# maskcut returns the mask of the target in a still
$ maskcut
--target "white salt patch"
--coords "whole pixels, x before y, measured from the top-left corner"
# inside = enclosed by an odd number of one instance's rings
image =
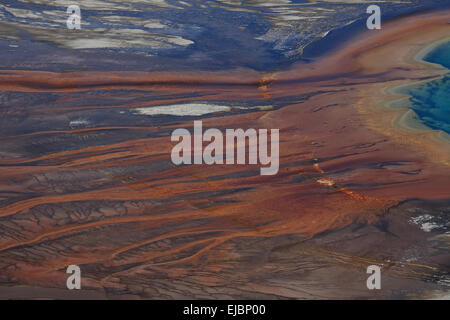
[[[434,229],[442,227],[442,226],[439,225],[429,221],[431,221],[433,217],[430,215],[426,214],[424,215],[412,218],[412,222],[420,226],[421,229],[426,232],[430,232]]]
[[[231,110],[231,107],[227,106],[219,105],[208,104],[193,103],[181,104],[163,106],[147,107],[134,109],[140,114],[149,115],[163,115],[186,116],[200,116],[206,114],[220,112],[227,112]]]
[[[167,26],[163,24],[162,24],[158,21],[154,21],[150,22],[144,25],[144,27],[149,28],[158,29],[162,28],[166,28]]]
[[[81,119],[76,120],[70,121],[69,126],[72,127],[77,127],[84,126],[89,124],[89,121]]]
[[[426,222],[428,223],[424,223],[421,225],[421,229],[426,232],[430,232],[434,229],[439,227],[440,226],[434,223]]]

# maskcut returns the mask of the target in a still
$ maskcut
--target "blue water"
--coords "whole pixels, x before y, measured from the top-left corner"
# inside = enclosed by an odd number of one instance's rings
[[[408,92],[411,96],[411,107],[418,115],[424,124],[431,128],[445,131],[450,134],[450,71],[441,79],[432,81],[413,89]],[[447,42],[434,50],[427,55],[424,60],[442,65],[450,69],[450,42]]]

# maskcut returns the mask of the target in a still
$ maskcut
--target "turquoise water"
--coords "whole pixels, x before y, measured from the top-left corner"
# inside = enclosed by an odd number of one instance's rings
[[[411,107],[418,115],[424,124],[434,129],[443,130],[450,134],[450,71],[441,79],[432,81],[408,91],[411,96]],[[450,42],[448,42],[438,47],[427,55],[424,60],[442,65],[450,69]]]

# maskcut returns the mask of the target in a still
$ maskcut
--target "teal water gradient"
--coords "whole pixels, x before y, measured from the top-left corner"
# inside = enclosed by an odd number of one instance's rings
[[[412,102],[410,106],[418,115],[424,124],[431,128],[445,131],[450,134],[450,72],[443,76],[443,78],[429,82],[408,91],[411,96],[410,102]],[[448,42],[438,47],[427,55],[423,60],[430,62],[440,64],[449,69],[450,69],[450,42]]]

